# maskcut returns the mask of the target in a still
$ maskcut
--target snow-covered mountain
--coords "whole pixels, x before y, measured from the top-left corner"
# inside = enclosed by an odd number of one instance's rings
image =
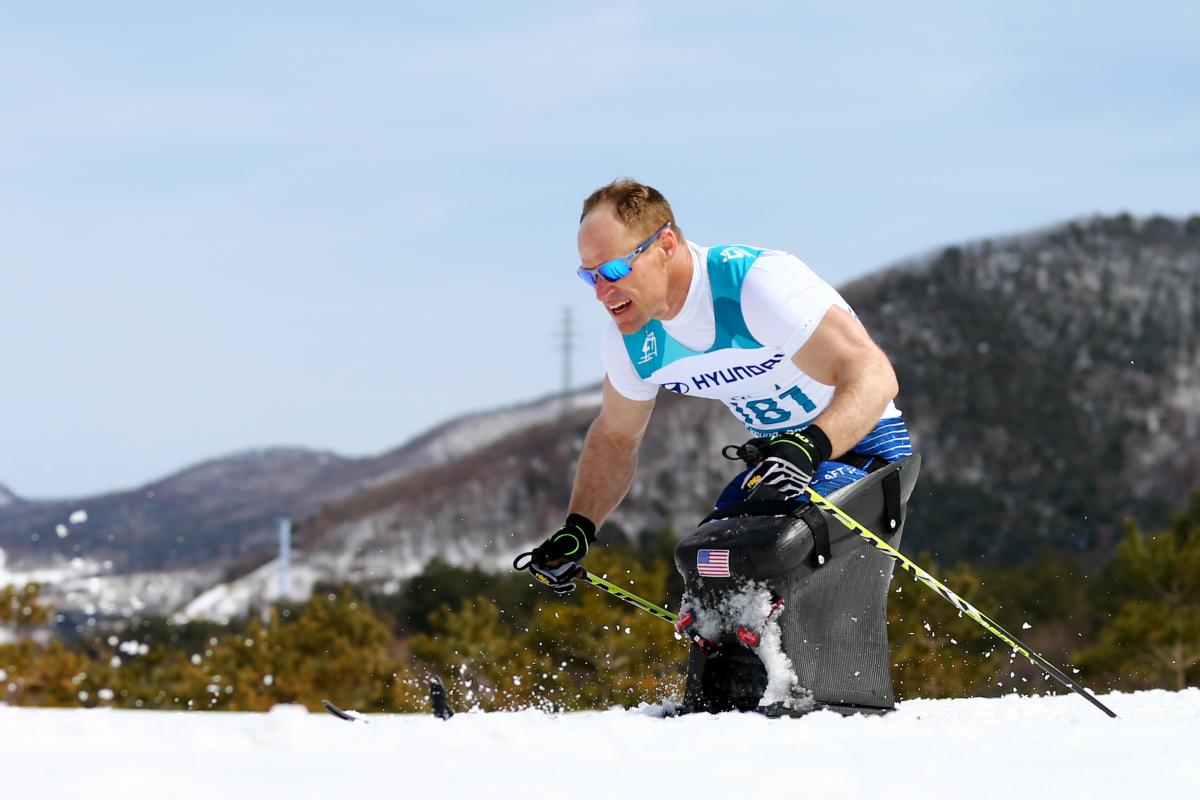
[[[20,501],[20,498],[4,485],[0,483],[0,508],[14,504]]]
[[[134,490],[75,500],[13,502],[0,507],[0,583],[46,582],[45,596],[56,605],[113,614],[144,610],[176,611],[216,583],[229,569],[240,575],[256,569],[277,551],[277,519],[304,517],[327,505],[397,480],[414,471],[434,468],[487,446],[516,430],[560,417],[565,408],[594,409],[599,403],[598,389],[576,391],[570,398],[550,397],[506,408],[467,415],[443,424],[380,456],[358,459],[293,448],[257,449],[202,463]],[[294,575],[307,574],[302,563]]]
[[[963,244],[904,262],[842,288],[901,376],[900,404],[926,462],[913,502],[906,544],[945,559],[988,557],[1009,562],[1032,558],[1042,546],[1103,558],[1129,515],[1155,526],[1200,483],[1200,405],[1200,216],[1185,220],[1120,216],[1086,219],[1025,235]],[[127,517],[154,530],[153,546],[190,554],[185,569],[220,565],[235,573],[186,609],[188,614],[228,616],[271,597],[276,515],[297,517],[294,589],[325,581],[371,582],[387,591],[434,559],[501,569],[562,520],[582,437],[598,403],[598,391],[581,394],[564,422],[556,399],[455,420],[377,459],[349,460],[330,455],[279,454],[260,461],[263,486],[285,486],[247,515],[237,487],[255,483],[254,470],[242,463],[237,482],[224,479],[227,470],[203,465],[178,476],[174,493],[157,484],[126,497]],[[701,518],[737,466],[719,458],[722,445],[743,440],[746,433],[722,405],[663,393],[641,450],[638,479],[603,534],[610,537],[667,527],[683,535]],[[69,551],[87,529],[99,533],[87,543],[102,544],[113,531],[90,500],[86,524],[67,522],[76,504],[54,506],[31,531],[56,541],[56,525],[66,525],[65,558],[112,559],[113,548],[131,548],[128,535],[97,555]],[[182,521],[198,527],[195,516],[161,513],[163,495],[184,495],[205,512],[205,550],[179,531]],[[31,519],[20,504],[0,511],[0,546],[12,538],[12,519]],[[168,559],[134,548],[130,556],[157,572]],[[290,478],[269,476],[288,462]]]
[[[925,461],[909,529],[946,559],[987,557],[1011,562],[1032,559],[1041,547],[1103,556],[1122,533],[1127,517],[1154,527],[1184,504],[1200,483],[1200,329],[1200,215],[1183,220],[1121,216],[1084,219],[1023,235],[966,243],[896,265],[847,286],[843,291],[895,363],[901,382],[900,402]]]
[[[274,548],[275,520],[280,516],[301,517],[334,500],[361,492],[416,470],[431,468],[486,446],[514,430],[557,417],[563,406],[560,397],[550,397],[514,406],[471,414],[446,422],[395,449],[374,457],[351,459],[332,453],[293,448],[254,449],[210,460],[135,489],[92,497],[44,501],[20,501],[0,486],[0,546],[8,552],[10,563],[38,565],[79,556],[112,561],[117,572],[228,563],[244,557],[256,557]],[[569,401],[579,407],[594,406],[599,400],[595,389],[576,392]]]
[[[1200,449],[1187,447],[1200,433],[1200,222],[1120,217],[1083,220],[1022,236],[970,243],[901,263],[843,289],[898,369],[901,386],[900,402],[928,466],[914,498],[908,541],[945,559],[986,555],[1009,561],[1032,557],[1043,546],[1104,557],[1129,514],[1153,526],[1200,482]],[[573,416],[571,426],[531,426],[437,469],[416,472],[324,507],[299,527],[304,564],[323,580],[395,584],[433,558],[500,569],[562,520],[579,447],[589,414]],[[641,450],[638,479],[607,527],[606,537],[668,526],[682,535],[700,519],[736,466],[718,457],[722,445],[743,440],[746,434],[723,406],[663,393]]]

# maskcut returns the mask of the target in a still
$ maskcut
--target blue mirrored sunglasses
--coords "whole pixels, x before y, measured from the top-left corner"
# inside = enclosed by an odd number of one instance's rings
[[[648,249],[671,224],[667,222],[631,252],[625,256],[607,261],[593,268],[579,267],[577,273],[584,282],[593,287],[597,284],[597,274],[610,282],[618,281],[631,273],[633,260]]]

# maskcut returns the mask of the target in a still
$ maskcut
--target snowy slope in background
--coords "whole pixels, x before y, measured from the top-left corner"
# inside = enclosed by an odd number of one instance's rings
[[[434,520],[416,512],[419,523],[410,528],[397,523],[394,509],[386,506],[381,512],[361,514],[351,524],[338,527],[317,543],[297,537],[297,549],[293,551],[289,591],[290,600],[305,601],[317,583],[372,583],[388,591],[399,588],[399,582],[419,573],[434,558],[456,565],[475,565],[494,570],[508,569],[514,556],[529,544],[514,534],[471,543],[470,536],[439,535]],[[562,398],[551,398],[501,411],[461,418],[408,445],[421,454],[426,466],[433,467],[482,452],[511,434],[530,430],[554,420],[562,410]],[[227,621],[278,599],[279,562],[275,558],[248,573],[210,588],[174,613],[177,620],[204,619]],[[570,399],[572,412],[592,414],[601,402],[600,389],[577,391]],[[392,486],[405,486],[406,471],[375,480],[376,494],[386,494]],[[451,515],[458,514],[459,504],[444,502],[442,511]],[[455,471],[460,480],[469,480],[469,468]],[[416,482],[429,473],[421,472],[411,477]],[[468,491],[473,484],[459,484],[456,488]],[[370,497],[371,491],[364,491],[360,497]]]
[[[167,611],[180,607],[221,579],[221,570],[203,569],[112,574],[112,562],[99,562],[78,557],[70,560],[59,558],[47,564],[30,569],[14,569],[8,565],[6,552],[0,548],[0,587],[12,585],[19,588],[31,583],[42,584],[40,600],[56,610],[77,610],[89,615],[126,616],[146,610]]]
[[[512,406],[463,416],[437,427],[404,445],[423,468],[441,465],[483,448],[519,430],[551,421],[564,412],[564,399],[560,394]],[[568,408],[573,411],[599,408],[602,392],[597,385],[575,391],[565,399]],[[403,469],[379,476],[373,483],[391,480],[412,470],[407,463]]]
[[[260,567],[249,574],[234,581],[218,583],[211,586],[193,599],[173,615],[174,620],[180,623],[196,619],[209,619],[227,624],[232,618],[244,616],[254,608],[262,608],[273,603],[290,600],[304,600],[310,597],[317,582],[329,577],[303,564],[293,564],[288,571],[287,597],[282,597],[280,589],[280,567],[277,558]]]
[[[277,562],[261,563],[276,552],[278,515],[285,513],[299,518],[334,500],[371,490],[477,452],[511,433],[559,419],[565,399],[556,396],[453,419],[381,456],[357,460],[293,449],[256,450],[204,462],[135,491],[72,502],[24,502],[0,486],[0,506],[12,506],[0,516],[0,540],[16,546],[10,553],[0,546],[0,585],[43,582],[42,598],[56,609],[124,616],[140,611],[222,619],[273,601],[277,596]],[[361,548],[351,535],[336,552],[308,554],[297,550],[291,598],[305,600],[316,581],[383,580],[412,576],[434,556],[463,561],[460,542],[440,547],[438,537],[427,537],[420,548],[381,551]],[[600,389],[593,387],[575,391],[567,400],[574,411],[591,413],[600,403]],[[246,574],[228,583],[218,583],[236,563]],[[149,550],[162,551],[156,559],[143,556]],[[143,568],[161,562],[175,567]]]
[[[276,552],[278,517],[303,518],[332,503],[467,456],[517,431],[558,419],[564,410],[564,397],[550,396],[508,407],[465,415],[444,423],[385,453],[365,458],[346,458],[335,453],[283,447],[253,449],[208,460],[138,488],[94,497],[56,500],[23,500],[0,486],[0,547],[6,551],[10,564],[28,570],[77,556],[112,563],[107,572],[114,575],[210,568],[252,568]],[[601,400],[598,386],[574,391],[566,401],[575,410],[595,409]]]
[[[95,574],[101,567],[93,562],[77,559],[73,563],[62,559],[35,568],[23,569],[15,569],[9,566],[7,554],[0,547],[0,587],[11,585],[20,588],[30,583],[53,583]]]
[[[768,797],[798,797],[876,800],[944,796],[982,800],[1048,796],[1108,798],[1196,796],[1200,771],[1192,750],[1200,732],[1200,688],[1176,693],[1161,691],[1107,695],[1102,699],[1122,716],[1112,721],[1077,696],[908,701],[887,718],[843,718],[826,711],[800,719],[768,720],[754,713],[657,719],[643,709],[549,715],[538,712],[461,714],[446,722],[425,716],[376,717],[368,724],[348,723],[295,706],[280,706],[265,714],[0,708],[0,737],[7,746],[4,775],[6,796],[117,798],[289,797],[294,798],[373,797],[521,798],[556,795],[585,798]]]

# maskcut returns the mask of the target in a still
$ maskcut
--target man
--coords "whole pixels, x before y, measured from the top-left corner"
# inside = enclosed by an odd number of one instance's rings
[[[605,370],[602,407],[584,442],[565,524],[532,552],[532,567],[555,592],[569,593],[597,529],[626,495],[635,475],[638,449],[660,389],[723,401],[753,435],[759,461],[734,479],[718,499],[718,508],[744,499],[797,499],[809,485],[822,494],[865,476],[874,467],[912,454],[908,432],[893,401],[899,387],[890,363],[837,292],[789,253],[745,246],[705,247],[686,241],[666,199],[656,190],[632,180],[620,180],[596,190],[584,203],[578,235],[579,272],[611,319],[602,344]]]

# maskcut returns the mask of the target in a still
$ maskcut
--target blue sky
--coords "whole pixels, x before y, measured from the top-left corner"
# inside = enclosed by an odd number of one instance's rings
[[[572,306],[579,331],[576,382],[599,380],[598,340],[604,316],[574,275],[578,204],[591,189],[617,176],[632,175],[665,191],[689,237],[703,244],[741,242],[791,250],[836,284],[941,244],[1022,230],[1097,212],[1200,213],[1200,52],[1194,41],[1200,14],[1186,3],[907,3],[903,4],[729,3],[337,3],[0,3],[0,462],[0,481],[24,497],[74,496],[138,485],[198,460],[255,446],[300,445],[358,455],[383,451],[449,416],[554,392],[561,378],[554,334],[565,306]]]

